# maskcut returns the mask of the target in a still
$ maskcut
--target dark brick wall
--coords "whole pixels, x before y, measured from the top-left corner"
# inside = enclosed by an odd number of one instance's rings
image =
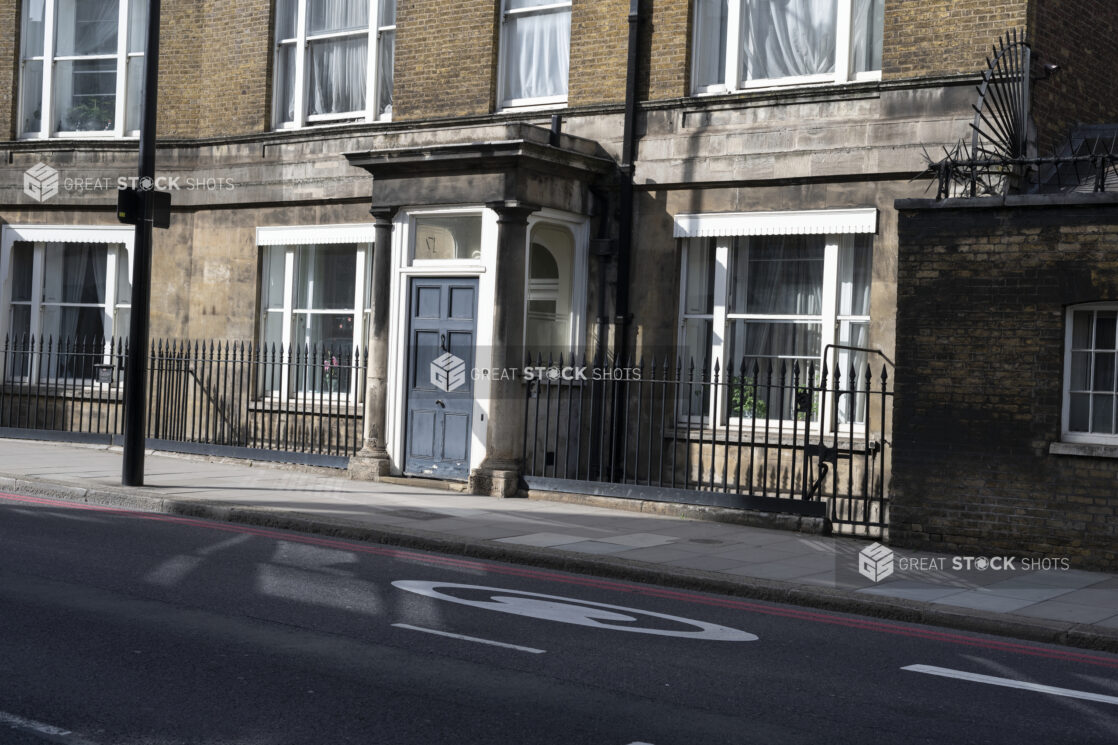
[[[1038,145],[1042,155],[1064,142],[1071,127],[1078,123],[1118,123],[1118,78],[1112,71],[1118,70],[1118,5],[1112,0],[1034,0],[1030,16],[1030,45],[1040,56],[1040,64],[1051,62],[1060,65],[1060,72],[1054,77],[1035,86],[1033,95],[1034,117],[1038,127]]]
[[[1068,556],[1076,567],[1118,569],[1118,459],[1050,454],[1050,444],[1059,442],[1065,319],[1067,305],[1118,298],[1118,199],[1043,206],[1043,199],[1023,197],[1016,206],[997,206],[1000,200],[959,200],[931,206],[899,201],[896,402],[890,539],[895,545],[980,554],[1004,552],[1035,556]]]

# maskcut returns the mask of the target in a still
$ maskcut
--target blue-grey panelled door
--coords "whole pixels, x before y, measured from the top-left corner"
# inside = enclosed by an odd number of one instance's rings
[[[405,473],[409,474],[463,480],[468,477],[473,395],[472,371],[474,364],[478,281],[470,278],[414,278],[409,286],[409,315],[407,401]]]

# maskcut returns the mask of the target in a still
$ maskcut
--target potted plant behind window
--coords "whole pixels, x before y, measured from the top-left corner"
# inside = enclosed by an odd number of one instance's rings
[[[109,97],[98,96],[86,98],[68,110],[59,124],[59,129],[66,131],[111,131],[113,127],[113,119],[115,112],[115,102]]]

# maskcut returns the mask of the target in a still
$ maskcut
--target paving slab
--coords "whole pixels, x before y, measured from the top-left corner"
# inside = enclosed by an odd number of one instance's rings
[[[976,610],[1004,613],[1016,611],[1035,604],[1033,600],[1009,597],[979,590],[964,590],[959,592],[946,595],[931,602]]]
[[[1081,604],[1053,600],[1035,604],[1016,610],[1019,614],[1032,617],[1061,620],[1083,623],[1095,623],[1111,617],[1114,608],[1103,608]]]

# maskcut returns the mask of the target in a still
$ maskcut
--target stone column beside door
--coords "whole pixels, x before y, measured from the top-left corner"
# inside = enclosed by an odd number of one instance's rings
[[[522,368],[524,364],[524,326],[527,218],[540,207],[515,200],[503,200],[485,205],[496,212],[498,220],[493,328],[491,365],[496,369]],[[522,469],[524,417],[526,404],[524,386],[519,378],[500,376],[491,383],[485,459],[469,476],[469,490],[475,494],[502,497],[517,496]]]
[[[391,474],[391,461],[385,443],[388,364],[391,266],[393,220],[397,207],[384,208],[376,207],[369,212],[375,217],[375,239],[372,262],[372,326],[369,339],[363,436],[364,443],[362,449],[350,459],[349,470],[352,479],[377,480]]]

